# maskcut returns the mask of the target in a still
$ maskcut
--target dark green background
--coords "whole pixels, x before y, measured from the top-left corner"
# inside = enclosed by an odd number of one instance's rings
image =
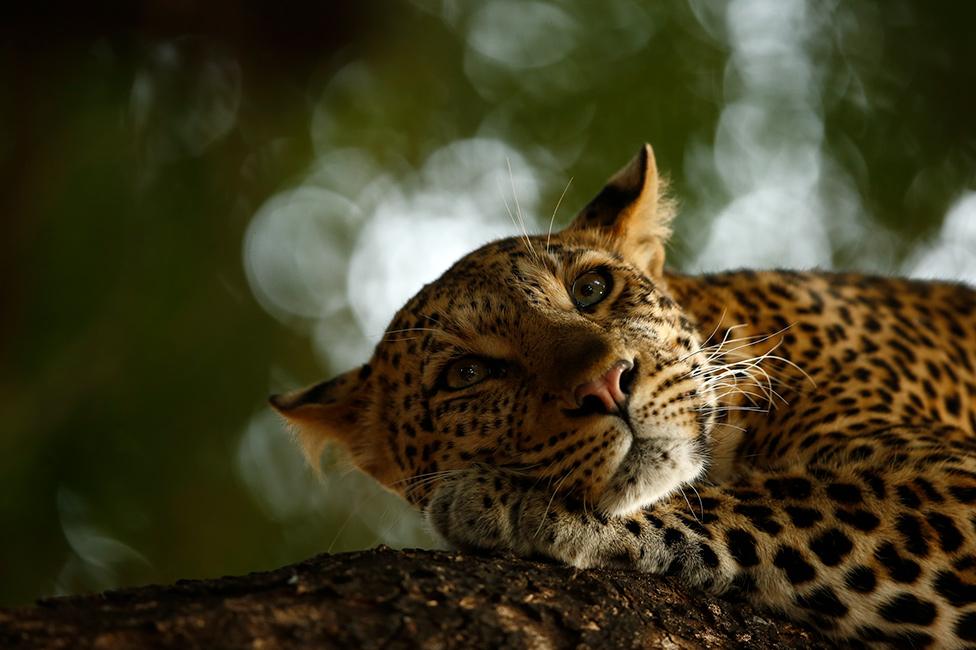
[[[530,3],[373,2],[300,8],[274,3],[209,3],[207,9],[172,8],[169,3],[123,3],[98,10],[57,5],[42,15],[11,15],[0,41],[0,385],[0,604],[24,603],[38,596],[268,568],[320,552],[385,543],[430,544],[417,522],[363,478],[337,469],[320,482],[303,471],[300,458],[263,404],[268,393],[345,369],[327,366],[328,335],[313,318],[268,313],[256,300],[246,273],[243,239],[253,217],[272,196],[306,184],[318,158],[341,146],[366,152],[390,179],[416,191],[416,171],[440,147],[478,135],[504,142],[542,174],[534,221],[544,225],[570,177],[574,178],[556,220],[562,224],[642,142],[651,141],[683,204],[670,261],[687,269],[710,266],[699,254],[715,211],[735,198],[717,177],[736,161],[700,162],[715,146],[724,109],[745,94],[768,112],[761,131],[769,148],[798,139],[796,111],[811,111],[823,132],[816,149],[835,165],[816,191],[826,202],[810,219],[837,219],[830,182],[840,177],[856,202],[857,235],[833,236],[828,265],[901,272],[920,249],[936,240],[944,217],[957,200],[976,189],[976,5],[964,2],[881,1],[591,2]],[[765,90],[743,90],[740,34],[729,26],[730,11],[744,12],[759,44],[769,15],[793,11],[793,21],[777,42],[799,43],[811,77],[797,96],[794,68],[767,71]],[[337,73],[369,69],[369,85],[331,93]],[[347,221],[333,233],[341,249],[355,244],[358,225]],[[347,291],[346,268],[336,268],[336,292]],[[333,127],[324,135],[315,115],[327,113]]]

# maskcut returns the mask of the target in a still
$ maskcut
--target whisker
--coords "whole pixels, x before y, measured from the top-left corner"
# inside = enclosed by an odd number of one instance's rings
[[[390,338],[389,335],[405,333],[420,332],[443,333],[443,330],[434,328],[426,328],[416,327],[414,328],[405,328],[386,331],[381,337],[381,341],[394,342],[404,341],[413,340],[420,337],[412,337]]]
[[[550,239],[554,222],[554,220],[562,201],[566,194],[572,182],[574,177],[571,177],[567,183],[562,193],[557,201],[550,220],[546,240],[545,249],[548,254],[549,251]]]
[[[715,422],[713,426],[723,426],[738,430],[739,431],[745,433],[747,430],[747,428],[726,422]],[[732,458],[737,458],[738,454],[734,452],[729,456]]]
[[[528,471],[542,466],[542,463],[536,463],[529,465],[500,465],[495,468],[517,475],[523,473],[527,473]]]
[[[708,364],[720,357],[727,357],[742,349],[762,343],[784,332],[792,326],[792,324],[770,334],[761,334],[731,339],[727,338],[732,330],[745,326],[745,324],[739,324],[728,328],[722,342],[711,346],[702,347],[696,352],[686,356],[685,358],[707,351],[707,355],[704,361],[704,365],[695,372],[699,374],[708,374],[712,369]],[[758,359],[767,355],[782,344],[781,339],[772,348],[762,355],[751,359]],[[740,344],[728,350],[723,349],[726,345],[738,343]],[[717,367],[721,368],[731,365],[726,363]]]
[[[723,321],[727,311],[727,308],[723,308],[723,312],[717,321],[715,327],[706,339],[699,346],[699,350],[680,359],[681,362],[708,347],[706,345],[718,331]]]
[[[356,512],[358,512],[368,492],[363,492],[356,495],[356,499],[353,505],[349,510],[339,527],[336,530],[326,550],[327,553],[331,553],[334,547]]]
[[[722,342],[706,346],[706,349],[713,349],[720,348],[729,343],[735,343],[743,341],[749,341],[753,344],[760,343],[788,330],[792,326],[789,325],[775,332],[766,334],[762,333],[739,337],[731,338],[733,339],[724,338]],[[749,326],[745,323],[739,323],[729,328],[729,331]]]
[[[518,221],[516,225],[521,231],[522,238],[527,251],[532,255],[536,262],[541,263],[537,252],[532,245],[528,234],[518,198],[510,158],[506,156],[506,159],[512,192],[513,199],[515,206],[515,215]]]
[[[678,488],[680,492],[688,507],[688,509],[693,518],[700,523],[701,523],[699,518],[694,512],[693,508],[684,491],[683,486],[679,485]]]
[[[391,486],[407,483],[421,479],[440,476],[448,474],[461,472],[466,470],[460,469],[452,469],[448,470],[441,470],[407,477],[390,483]]]
[[[738,391],[755,396],[751,391],[746,391],[745,388],[754,388],[760,391],[767,401],[773,402],[774,396],[783,399],[775,390],[770,388],[768,384],[760,383],[751,375],[747,374],[741,378],[745,381],[739,381],[740,375],[730,375],[731,382],[724,380],[724,377],[712,378],[705,381],[706,387],[713,390],[720,389],[727,389],[733,391]]]
[[[816,388],[817,384],[815,380],[798,365],[794,362],[784,357],[776,355],[768,355],[767,358],[789,365],[802,374],[813,387]]]
[[[735,411],[753,412],[768,413],[768,408],[741,406],[719,406],[717,407],[708,407],[700,409],[700,412],[711,415],[712,414]]]
[[[699,352],[704,351],[710,351],[706,358],[705,363],[709,362],[721,353],[723,347],[729,343],[751,339],[753,337],[740,337],[729,340],[729,337],[734,330],[748,326],[744,323],[740,323],[729,327],[726,331],[722,341],[720,343],[701,348]]]
[[[702,517],[703,519],[705,514],[704,511],[704,507],[703,502],[699,493],[693,484],[689,483],[688,485],[695,494],[698,500]],[[698,521],[701,523],[701,520]]]
[[[385,334],[399,333],[419,331],[426,331],[435,332],[440,331],[439,329],[431,328],[411,327],[413,328],[405,328],[393,330],[388,330]]]
[[[543,526],[554,499],[564,481],[570,476],[571,472],[567,472],[558,482],[553,491],[542,517],[538,528],[534,535],[537,538],[541,532]]]
[[[754,406],[759,406],[755,400],[755,398],[761,397],[755,393],[738,389],[729,389],[724,393],[717,395],[715,399],[721,400],[731,395],[742,395]]]
[[[741,349],[762,343],[784,332],[792,327],[792,324],[772,333],[765,335],[757,335],[749,337],[742,337],[728,342],[730,343],[738,341],[749,341],[736,346],[729,350],[721,350],[721,347],[725,345],[725,340],[720,346],[715,356],[724,356],[735,352]],[[779,341],[774,348],[777,347],[783,342]]]
[[[449,476],[429,478],[409,486],[404,489],[404,495],[409,498],[419,494],[421,494],[437,482],[443,480],[449,483],[453,476]]]
[[[506,198],[502,189],[501,183],[496,177],[496,184],[500,197],[513,225],[518,231],[519,225],[511,208]]]

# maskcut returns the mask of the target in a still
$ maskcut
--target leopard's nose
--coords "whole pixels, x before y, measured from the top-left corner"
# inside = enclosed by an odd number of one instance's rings
[[[575,388],[574,394],[578,408],[585,408],[588,402],[608,414],[617,414],[626,400],[627,394],[622,385],[622,377],[633,368],[633,362],[621,359],[613,364],[602,376],[595,380],[580,385]]]

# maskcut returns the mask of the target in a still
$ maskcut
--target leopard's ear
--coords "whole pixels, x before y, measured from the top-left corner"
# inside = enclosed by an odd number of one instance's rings
[[[380,437],[375,435],[368,423],[372,391],[369,382],[371,368],[368,364],[339,375],[329,380],[287,393],[271,396],[268,401],[293,429],[309,463],[317,470],[323,449],[328,442],[337,442],[348,451],[355,465],[388,486],[393,467]]]
[[[661,276],[665,259],[665,244],[671,232],[670,223],[673,216],[673,207],[670,201],[663,197],[663,181],[659,178],[652,148],[646,143],[631,161],[611,177],[601,192],[583,208],[564,232],[568,234],[583,231],[595,232],[626,259],[653,277]]]

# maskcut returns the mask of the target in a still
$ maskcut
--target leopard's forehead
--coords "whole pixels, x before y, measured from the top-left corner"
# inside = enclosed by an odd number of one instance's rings
[[[489,243],[462,257],[437,279],[421,288],[398,312],[391,322],[383,339],[376,348],[381,357],[388,348],[403,347],[401,343],[417,339],[398,335],[408,333],[419,334],[433,330],[442,335],[462,336],[473,331],[488,334],[505,335],[500,329],[539,311],[565,309],[571,307],[562,279],[582,267],[622,262],[615,253],[593,247],[586,239],[569,239],[558,237],[529,236],[506,238]]]

